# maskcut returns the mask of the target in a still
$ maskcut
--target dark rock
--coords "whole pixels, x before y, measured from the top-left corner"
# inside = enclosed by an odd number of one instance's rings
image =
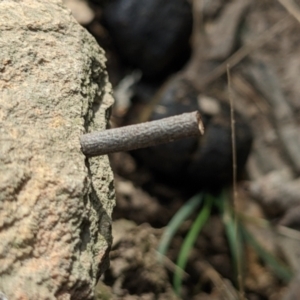
[[[232,182],[233,176],[232,143],[232,137],[230,121],[230,113],[228,105],[221,105],[221,111],[218,115],[214,116],[207,122],[206,129],[204,136],[199,139],[197,150],[192,154],[189,166],[187,170],[188,177],[195,185],[204,186],[213,189],[218,189],[223,185]],[[243,118],[239,114],[235,113],[236,145],[236,154],[237,172],[238,176],[241,175],[251,148],[252,140],[252,134],[249,126]]]
[[[188,138],[183,140],[144,149],[133,151],[135,157],[143,162],[151,168],[152,170],[169,176],[171,180],[178,177],[186,167],[190,159],[190,155],[197,146],[197,138]],[[151,116],[151,120],[155,120],[180,114],[184,112],[191,112],[198,109],[197,100],[197,95],[193,89],[192,90],[188,82],[178,77],[173,77],[167,84],[167,89],[163,91],[159,102],[156,106]]]
[[[229,106],[216,99],[199,94],[187,80],[180,76],[176,75],[166,84],[162,91],[158,92],[159,101],[154,110],[151,117],[152,120],[197,110],[201,112],[205,128],[205,133],[203,137],[197,138],[190,138],[163,145],[135,151],[132,153],[135,157],[165,180],[177,183],[187,184],[199,188],[217,189],[226,184],[232,182],[232,152],[230,110]],[[251,148],[252,140],[252,134],[249,126],[239,113],[235,111],[236,125],[236,142],[237,164],[238,175],[242,173],[246,161]]]
[[[185,0],[113,0],[106,5],[103,14],[103,20],[121,57],[132,66],[141,69],[145,76],[157,76],[160,72],[164,72],[171,64],[180,60],[181,55],[189,49],[189,41],[192,28],[192,13],[190,4]]]

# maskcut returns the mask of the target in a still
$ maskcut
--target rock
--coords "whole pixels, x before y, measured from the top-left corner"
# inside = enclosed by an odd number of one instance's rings
[[[167,81],[154,97],[157,102],[150,119],[154,120],[197,110],[200,111],[205,127],[205,134],[199,138],[189,138],[174,142],[144,149],[140,149],[132,152],[136,158],[163,179],[177,185],[193,186],[198,190],[202,188],[207,188],[212,190],[216,190],[232,181],[232,153],[231,130],[230,111],[229,106],[220,100],[203,95],[198,93],[191,83],[182,74],[177,74]],[[242,174],[244,167],[252,145],[252,133],[250,127],[245,119],[236,110],[235,114],[236,126],[236,149],[237,167],[238,175]]]
[[[114,203],[114,193],[112,173],[106,156],[87,160],[80,150],[79,136],[87,131],[105,129],[112,101],[111,90],[105,69],[105,61],[104,54],[95,41],[75,20],[60,1],[32,0],[34,1],[0,1],[0,179],[0,291],[5,299],[92,299],[94,287],[99,277],[108,266],[108,254],[111,244],[111,214]]]
[[[172,181],[181,177],[189,162],[191,154],[197,146],[197,138],[192,137],[170,143],[148,148],[136,150],[132,152],[135,157],[155,172],[163,174],[163,177],[170,178]],[[165,84],[161,91],[157,93],[159,97],[158,105],[156,105],[151,116],[151,120],[156,120],[172,116],[181,114],[185,112],[192,112],[198,109],[197,100],[197,93],[191,87],[187,81],[178,76],[174,76]]]
[[[87,1],[81,0],[63,0],[63,3],[71,10],[72,14],[77,21],[82,25],[87,25],[91,23],[95,17],[95,14],[88,4]]]
[[[121,57],[132,66],[141,69],[144,76],[155,77],[169,68],[172,63],[177,63],[180,59],[181,55],[189,48],[189,43],[192,27],[192,14],[191,5],[185,0],[118,0],[114,0],[107,3],[103,13],[103,20]]]

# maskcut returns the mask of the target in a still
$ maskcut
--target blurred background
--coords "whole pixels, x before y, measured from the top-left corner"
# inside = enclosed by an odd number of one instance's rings
[[[105,51],[107,59],[107,70],[114,92],[115,104],[111,112],[111,127],[117,127],[166,117],[196,110],[200,110],[205,126],[205,135],[155,147],[110,155],[111,164],[115,174],[116,204],[113,217],[114,243],[111,253],[111,266],[95,290],[99,299],[284,299],[300,299],[300,233],[300,129],[300,83],[300,1],[293,0],[64,0],[78,22],[90,32]]]

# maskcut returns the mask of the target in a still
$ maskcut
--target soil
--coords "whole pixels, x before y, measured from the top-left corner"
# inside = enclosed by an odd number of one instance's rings
[[[232,186],[232,157],[219,169],[212,163],[207,166],[196,160],[207,141],[204,137],[188,150],[180,144],[141,154],[131,153],[117,153],[110,156],[111,164],[114,171],[117,202],[114,212],[114,244],[111,251],[111,266],[96,289],[99,299],[270,299],[299,299],[299,251],[300,179],[300,136],[299,129],[300,115],[299,86],[300,66],[299,48],[300,14],[300,4],[289,0],[217,1],[195,1],[190,1],[193,18],[193,28],[189,40],[190,52],[178,53],[175,60],[184,62],[171,67],[167,73],[165,64],[160,76],[145,76],[138,64],[130,65],[130,59],[123,60],[106,25],[109,21],[102,22],[101,16],[105,13],[105,3],[96,1],[89,3],[96,17],[87,27],[107,53],[109,75],[115,90],[116,104],[112,114],[112,127],[153,119],[161,110],[171,115],[190,110],[187,100],[199,106],[200,111],[208,116],[206,130],[213,127],[219,115],[215,107],[229,107],[229,101],[233,99],[236,116],[242,120],[240,128],[251,127],[251,149],[245,167],[242,159],[238,166],[238,182]],[[210,193],[222,200],[219,195],[224,190],[242,227],[247,229],[258,243],[259,247],[248,241],[243,244],[243,255],[242,268],[236,273],[229,240],[226,231],[224,217],[216,205],[189,254],[180,297],[172,290],[172,281],[177,257],[183,241],[201,208],[182,224],[172,241],[163,263],[158,263],[157,248],[165,228],[177,211],[197,192]],[[170,100],[161,98],[174,76],[189,82],[192,89],[188,91],[177,89]],[[217,134],[216,145],[227,153],[231,146],[231,134],[225,139],[222,132]],[[220,176],[210,177],[210,184],[197,184],[197,180],[206,174],[220,174],[221,172],[229,174],[229,181]],[[197,165],[197,171],[205,166],[204,175],[192,175],[182,167],[182,157],[185,164]],[[237,155],[248,156],[249,138],[237,145]],[[273,258],[281,262],[292,275],[287,278],[270,262]],[[233,119],[229,113],[222,125],[230,131]],[[169,174],[163,169],[168,159],[174,170]],[[267,252],[267,260],[258,247]],[[157,62],[153,61],[153,69],[158,70]]]

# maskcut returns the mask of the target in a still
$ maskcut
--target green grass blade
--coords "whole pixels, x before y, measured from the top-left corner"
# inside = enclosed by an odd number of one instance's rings
[[[204,205],[195,221],[193,222],[192,226],[187,235],[181,248],[177,261],[177,265],[178,267],[175,272],[173,282],[175,291],[179,296],[181,290],[182,282],[182,274],[181,270],[185,269],[185,268],[191,248],[192,248],[201,230],[210,216],[211,209],[214,198],[208,194],[205,198]]]
[[[236,224],[237,220],[235,218],[234,212],[230,203],[230,198],[226,197],[223,191],[220,201],[217,202],[218,204],[224,225],[227,238],[231,254],[234,268],[235,272],[235,278],[238,278],[238,276],[241,276],[240,271],[244,268],[241,264],[243,260],[243,253],[242,249],[243,249],[241,234],[238,224]]]
[[[172,239],[183,222],[199,207],[202,202],[203,198],[203,194],[199,193],[191,198],[189,201],[187,201],[173,217],[167,226],[162,237],[158,248],[158,252],[160,255],[160,259],[166,254],[167,250]]]
[[[260,257],[275,273],[279,278],[285,282],[289,282],[292,279],[293,275],[291,270],[285,265],[281,262],[272,254],[261,246],[259,243],[250,232],[246,228],[246,227],[241,224],[241,229],[244,236],[246,240],[255,250]]]

